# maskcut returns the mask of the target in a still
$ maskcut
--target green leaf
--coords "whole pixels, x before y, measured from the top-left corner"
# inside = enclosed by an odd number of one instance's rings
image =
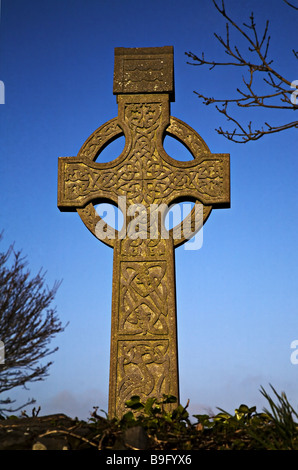
[[[132,396],[130,400],[126,401],[126,403],[125,403],[127,407],[135,410],[139,409],[144,408],[144,405],[141,403],[140,398],[139,396]]]
[[[147,399],[145,404],[144,407],[144,412],[148,414],[152,414],[153,410],[153,405],[156,401],[156,398],[153,398],[151,397]]]
[[[164,397],[163,403],[166,404],[171,403],[175,403],[177,402],[177,398],[173,395],[165,395],[164,393],[163,397]]]
[[[187,419],[189,416],[189,414],[182,405],[178,405],[178,406],[174,411],[173,409],[172,417],[173,421],[175,419]]]
[[[134,414],[131,412],[133,411],[129,411],[123,415],[121,421],[123,423],[130,423],[135,421]]]
[[[214,421],[222,422],[226,422],[232,418],[230,414],[225,412],[221,412],[219,413],[215,416],[213,417]]]
[[[249,407],[247,405],[243,404],[241,404],[237,411],[240,413],[248,413],[249,411]]]
[[[204,425],[210,421],[210,416],[206,414],[195,414],[197,415],[193,415],[198,421],[200,423]]]

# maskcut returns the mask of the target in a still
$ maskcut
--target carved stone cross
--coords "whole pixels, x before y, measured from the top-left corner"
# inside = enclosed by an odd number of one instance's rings
[[[76,157],[60,157],[58,165],[58,206],[61,211],[77,211],[85,225],[95,236],[114,249],[113,274],[109,396],[109,417],[120,416],[125,412],[125,403],[132,395],[161,398],[166,393],[179,397],[174,254],[174,249],[189,238],[182,225],[168,231],[164,227],[164,212],[158,212],[160,207],[168,207],[176,201],[191,200],[196,203],[187,219],[191,234],[200,229],[213,208],[228,208],[230,202],[229,154],[212,154],[203,139],[188,125],[176,118],[170,116],[170,101],[174,101],[173,47],[154,48],[115,48],[114,85],[113,93],[117,95],[118,116],[99,127],[85,142]],[[118,205],[124,214],[123,230],[118,231],[107,225],[96,212],[94,204],[105,201]],[[189,161],[176,161],[164,151],[163,142],[165,135],[169,135],[182,142],[192,154],[193,159]],[[124,151],[109,163],[100,163],[100,152],[112,141],[122,135],[126,136]],[[203,210],[199,224],[196,210],[199,205]],[[149,212],[155,221],[155,228],[152,232],[152,217],[148,218]],[[174,235],[183,232],[178,238]]]

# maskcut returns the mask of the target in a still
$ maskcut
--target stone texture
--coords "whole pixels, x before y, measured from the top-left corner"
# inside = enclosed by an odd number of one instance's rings
[[[87,228],[98,238],[98,227],[105,226],[106,237],[100,239],[114,250],[113,274],[109,401],[109,417],[120,416],[125,412],[125,401],[134,395],[139,395],[143,400],[151,396],[159,398],[164,394],[171,394],[179,398],[177,347],[174,249],[186,241],[187,236],[175,237],[179,230],[173,229],[164,237],[163,223],[158,221],[153,239],[148,222],[153,207],[169,206],[177,200],[190,199],[203,206],[202,224],[207,220],[213,208],[230,207],[229,154],[212,154],[204,141],[190,126],[170,115],[170,102],[174,97],[173,60],[173,47],[158,48],[116,48],[115,53],[114,92],[117,96],[118,116],[99,127],[84,143],[76,157],[60,157],[58,164],[58,206],[61,211],[77,211]],[[94,207],[95,202],[108,201],[118,205],[120,196],[124,202],[122,209],[126,216],[132,207],[143,206],[141,217],[146,223],[140,224],[137,238],[130,235],[130,228],[134,217],[125,217],[124,232],[115,232],[101,220]],[[187,162],[174,160],[163,149],[163,137],[169,135],[181,141],[191,152],[193,159]],[[100,163],[100,151],[121,134],[125,136],[125,146],[123,152],[109,163]],[[196,220],[195,207],[189,216],[191,228]]]
[[[115,48],[114,82],[113,87],[113,93],[117,95],[124,93],[128,94],[159,93],[169,93],[171,100],[174,100],[174,77],[173,54],[173,46],[166,46],[155,48]]]
[[[136,426],[129,428],[122,432],[116,441],[113,447],[116,450],[148,450],[152,444],[146,432],[142,426]]]
[[[4,450],[8,451],[23,450],[44,450],[48,451],[53,450],[101,450],[107,448],[110,450],[126,450],[137,449],[144,450],[149,448],[152,443],[147,435],[145,430],[140,426],[134,426],[130,428],[120,430],[103,418],[97,417],[96,423],[81,421],[76,419],[72,419],[63,414],[27,418],[12,418],[4,420],[0,420],[0,451]]]
[[[63,450],[72,448],[67,440],[66,435],[61,434],[57,431],[65,431],[76,426],[76,421],[69,418],[63,414],[58,414],[41,417],[23,418],[12,418],[0,421],[0,450]],[[45,437],[45,434],[55,430],[55,434],[50,434]],[[78,441],[78,445],[82,443]]]

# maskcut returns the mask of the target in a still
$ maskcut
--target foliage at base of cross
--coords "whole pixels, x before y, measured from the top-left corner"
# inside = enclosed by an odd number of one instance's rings
[[[23,414],[22,418],[12,417],[0,420],[0,450],[113,450],[183,451],[204,450],[298,450],[298,415],[284,393],[278,394],[271,385],[275,400],[261,387],[261,392],[270,405],[259,414],[255,408],[242,404],[236,409],[234,415],[220,409],[218,414],[211,416],[204,414],[193,415],[196,421],[192,422],[187,410],[188,404],[184,407],[178,403],[172,411],[167,411],[167,405],[177,403],[175,397],[166,394],[161,400],[150,398],[143,402],[138,395],[126,402],[127,412],[119,419],[100,416],[96,406],[88,422],[68,418],[64,415],[56,415],[45,417],[29,417]]]

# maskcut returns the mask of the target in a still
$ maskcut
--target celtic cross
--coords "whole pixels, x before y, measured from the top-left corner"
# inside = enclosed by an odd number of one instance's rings
[[[200,229],[209,216],[212,208],[228,208],[230,202],[229,154],[212,154],[203,139],[189,126],[175,117],[170,116],[170,101],[174,101],[173,47],[155,48],[115,48],[114,83],[113,93],[117,95],[118,116],[99,127],[84,143],[76,157],[60,157],[58,163],[58,206],[61,211],[77,211],[87,228],[97,237],[114,250],[113,265],[112,306],[109,395],[109,417],[120,416],[125,412],[125,403],[132,395],[161,398],[166,393],[179,397],[174,254],[174,249],[189,238],[182,226],[187,225],[192,233]],[[184,222],[170,230],[165,230],[163,214],[154,219],[158,221],[152,233],[148,216],[149,209],[155,214],[161,206],[170,207],[175,201],[192,200],[195,204],[188,217],[188,225]],[[125,216],[122,230],[118,231],[106,224],[96,211],[94,205],[100,202],[109,202],[120,207]],[[166,134],[183,143],[194,157],[188,161],[178,161],[167,154],[163,147],[163,140]],[[125,148],[112,162],[100,163],[100,153],[112,141],[123,134],[125,138]],[[196,210],[199,204],[202,210],[199,224]],[[129,228],[134,220],[138,220],[133,234]],[[183,234],[176,238],[176,233]]]

